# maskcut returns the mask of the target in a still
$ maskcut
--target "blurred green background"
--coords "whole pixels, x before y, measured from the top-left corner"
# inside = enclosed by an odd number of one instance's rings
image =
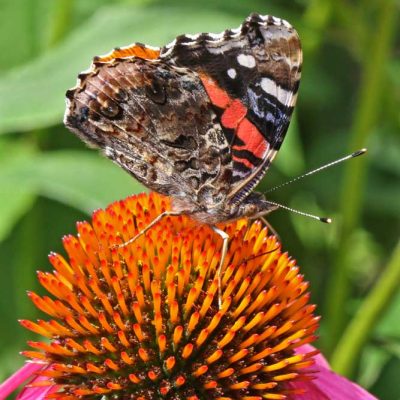
[[[334,224],[326,225],[283,211],[277,211],[268,219],[281,236],[284,246],[298,262],[311,285],[312,295],[322,319],[318,345],[329,358],[336,370],[356,380],[381,399],[399,400],[400,352],[400,255],[399,239],[400,191],[400,96],[399,1],[389,0],[204,0],[200,1],[178,0],[0,0],[0,175],[0,306],[1,318],[0,341],[0,375],[2,379],[23,364],[23,358],[18,353],[32,335],[19,326],[17,318],[40,318],[25,294],[27,289],[39,291],[35,273],[37,269],[50,270],[47,255],[51,250],[62,252],[60,237],[64,234],[75,232],[75,221],[89,218],[92,210],[144,189],[116,166],[85,146],[62,126],[65,90],[75,85],[77,74],[88,67],[93,56],[106,53],[112,48],[138,41],[157,46],[165,44],[181,33],[216,32],[239,25],[251,11],[287,18],[299,32],[304,47],[304,69],[296,113],[281,152],[259,188],[263,191],[296,175],[362,147],[369,147],[367,155],[272,193],[271,199],[302,210],[334,218]]]

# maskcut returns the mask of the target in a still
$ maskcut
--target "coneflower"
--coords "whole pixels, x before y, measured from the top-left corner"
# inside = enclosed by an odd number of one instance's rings
[[[34,321],[21,320],[24,327],[47,338],[47,341],[29,342],[31,349],[22,353],[33,361],[28,375],[34,371],[36,377],[18,398],[71,400],[76,399],[242,399],[246,400],[271,399],[300,399],[308,391],[304,398],[311,399],[319,378],[318,365],[313,365],[317,351],[308,344],[314,341],[319,319],[314,313],[316,307],[309,303],[308,283],[304,281],[295,260],[281,250],[281,245],[260,222],[243,219],[220,226],[230,236],[229,249],[223,267],[220,300],[217,275],[222,241],[212,230],[184,216],[165,218],[135,242],[123,247],[114,246],[127,241],[170,206],[169,199],[154,194],[129,197],[93,214],[92,223],[82,222],[77,224],[78,236],[64,236],[63,243],[69,259],[51,252],[49,258],[54,269],[53,273],[38,272],[38,280],[51,296],[41,296],[29,291],[30,299],[51,319]],[[10,389],[10,381],[0,391],[0,396]],[[351,397],[347,391],[348,399],[370,399],[374,397]]]

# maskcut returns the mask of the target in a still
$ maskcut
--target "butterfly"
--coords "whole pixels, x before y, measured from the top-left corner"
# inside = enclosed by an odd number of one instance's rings
[[[298,34],[289,23],[279,18],[252,13],[237,29],[228,29],[219,34],[207,33],[179,36],[171,43],[161,48],[157,48],[138,43],[122,48],[116,48],[107,55],[95,57],[89,70],[79,74],[77,86],[67,91],[67,104],[64,122],[68,128],[89,145],[97,148],[148,188],[172,198],[172,210],[162,213],[143,231],[129,241],[133,241],[165,216],[185,214],[200,222],[208,224],[223,238],[221,266],[228,246],[228,234],[216,227],[217,223],[248,217],[264,216],[277,208],[276,204],[267,200],[263,194],[254,192],[255,187],[263,177],[283,142],[296,101],[301,74],[302,52]]]

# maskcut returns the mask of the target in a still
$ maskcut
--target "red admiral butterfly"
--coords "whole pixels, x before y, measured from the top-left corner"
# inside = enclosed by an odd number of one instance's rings
[[[137,43],[125,48],[117,48],[105,56],[95,57],[89,70],[80,74],[77,86],[67,92],[66,126],[87,143],[102,150],[105,154],[150,189],[172,197],[173,211],[160,215],[146,230],[165,215],[190,214],[194,219],[211,225],[224,239],[222,265],[228,241],[227,234],[215,227],[216,223],[244,217],[262,216],[277,208],[276,204],[266,200],[263,194],[253,192],[254,188],[263,177],[284,139],[296,100],[301,72],[302,54],[299,38],[293,27],[286,21],[270,16],[251,14],[239,28],[225,31],[219,34],[206,33],[180,36],[163,48],[155,48]]]

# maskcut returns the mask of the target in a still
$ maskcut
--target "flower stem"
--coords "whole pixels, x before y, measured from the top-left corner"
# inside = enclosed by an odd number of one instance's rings
[[[361,351],[371,332],[379,319],[384,315],[385,311],[393,297],[397,292],[400,280],[400,240],[395,249],[387,266],[383,272],[378,282],[360,307],[345,331],[341,339],[336,348],[331,364],[334,370],[341,374],[348,376],[352,375],[358,362]]]
[[[341,193],[341,206],[342,224],[339,234],[339,241],[326,298],[327,309],[325,315],[325,319],[329,336],[325,344],[327,353],[332,352],[346,323],[346,313],[344,312],[350,287],[349,277],[349,263],[347,257],[349,250],[352,235],[358,223],[362,206],[362,195],[366,176],[367,156],[346,165]],[[354,118],[351,134],[349,150],[353,151],[366,146],[368,140],[378,119],[383,88],[383,80],[396,25],[397,10],[394,0],[382,2],[374,29],[370,29],[369,46],[364,55],[364,68],[360,85],[358,105]]]

